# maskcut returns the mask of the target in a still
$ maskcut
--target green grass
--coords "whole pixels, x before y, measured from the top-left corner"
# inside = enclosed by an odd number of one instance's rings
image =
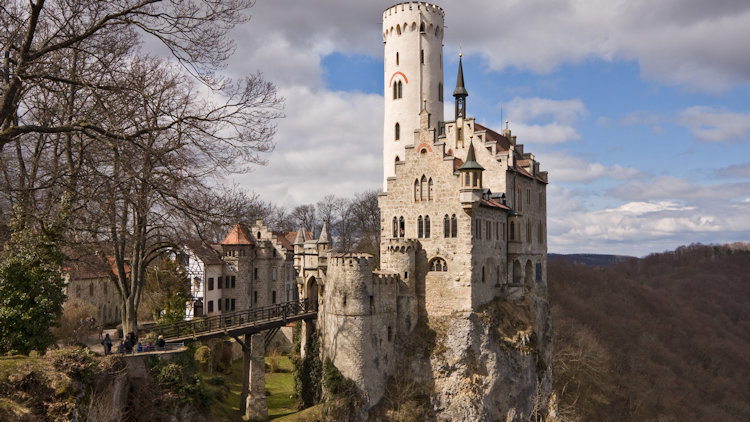
[[[267,398],[269,413],[269,419],[274,419],[288,415],[297,412],[296,407],[296,399],[293,397],[294,389],[293,365],[289,356],[281,356],[279,364],[279,370],[275,373],[266,372],[266,389],[270,394]],[[268,369],[268,357],[266,357],[266,366]]]
[[[269,373],[268,368],[268,358],[266,358],[266,389],[269,394],[267,400],[269,411],[269,419],[274,419],[296,413],[296,399],[292,398],[294,392],[293,365],[289,357],[283,355],[280,360],[280,370],[276,373]],[[215,373],[211,375],[202,373],[204,380],[221,375],[224,379],[224,386],[206,385],[213,391],[226,390],[225,400],[218,401],[212,406],[211,413],[213,420],[230,421],[243,421],[239,410],[242,384],[242,358],[232,363],[231,374],[223,374]]]

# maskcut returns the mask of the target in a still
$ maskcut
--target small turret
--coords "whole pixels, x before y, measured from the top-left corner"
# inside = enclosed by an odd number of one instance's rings
[[[462,187],[460,193],[460,199],[462,203],[477,202],[481,197],[482,187],[482,173],[484,169],[476,160],[474,147],[473,146],[473,138],[470,143],[466,160],[463,165],[458,168],[462,183]]]
[[[304,263],[304,244],[305,240],[304,231],[303,227],[299,227],[293,244],[294,254],[294,267],[298,273],[300,271]]]
[[[323,244],[327,245],[330,243],[328,233],[327,222],[324,222],[321,231],[319,238],[317,242],[319,244]]]

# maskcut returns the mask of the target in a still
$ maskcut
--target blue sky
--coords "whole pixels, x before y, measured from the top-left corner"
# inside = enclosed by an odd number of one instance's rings
[[[468,112],[490,128],[499,129],[504,118],[527,151],[533,152],[550,175],[548,219],[550,252],[618,253],[641,256],[695,242],[718,243],[750,240],[750,58],[746,40],[750,39],[750,1],[667,0],[648,2],[618,0],[494,1],[465,0],[437,3],[447,12],[444,45],[446,93],[455,82],[459,45],[463,48]],[[286,99],[286,118],[278,122],[277,149],[267,157],[268,165],[234,179],[266,200],[288,207],[316,202],[326,195],[350,196],[365,189],[380,189],[383,108],[381,12],[393,2],[259,0],[250,11],[251,21],[234,31],[238,49],[226,71],[236,77],[258,70],[277,85]],[[452,115],[453,102],[447,101],[446,116]]]

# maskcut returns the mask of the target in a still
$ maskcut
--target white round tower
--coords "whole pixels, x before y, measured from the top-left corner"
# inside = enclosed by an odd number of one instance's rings
[[[405,160],[404,147],[414,143],[414,131],[419,128],[419,113],[424,106],[430,114],[430,127],[437,127],[437,122],[443,121],[443,104],[444,98],[442,54],[442,42],[444,30],[444,10],[438,6],[424,2],[402,2],[383,11],[384,69],[384,93],[385,101],[383,151],[384,181],[384,191],[387,190],[387,178],[395,174],[395,162]]]

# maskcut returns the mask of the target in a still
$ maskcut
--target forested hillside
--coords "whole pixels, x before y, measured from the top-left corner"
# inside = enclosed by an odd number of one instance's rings
[[[594,267],[552,259],[549,264],[549,293],[556,333],[555,387],[560,396],[560,407],[564,417],[588,421],[750,421],[750,254],[747,243],[721,246],[690,245],[674,251],[626,261],[603,267]]]

